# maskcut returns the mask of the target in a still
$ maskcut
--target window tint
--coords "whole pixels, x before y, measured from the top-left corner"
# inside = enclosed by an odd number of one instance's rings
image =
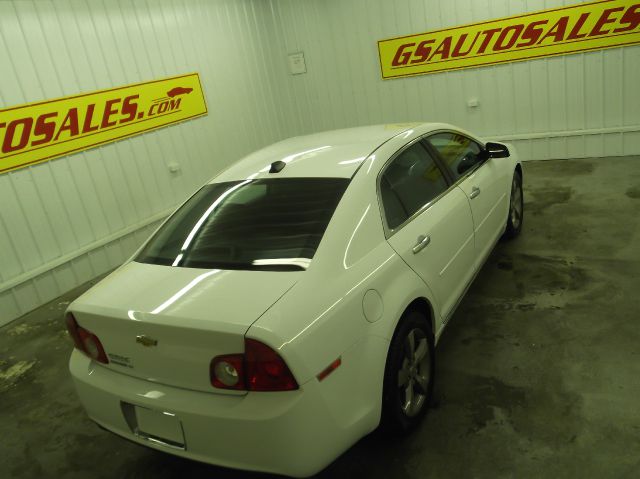
[[[138,262],[196,268],[288,270],[306,269],[314,255],[330,219],[348,184],[349,179],[333,178],[284,178],[220,183],[207,185],[198,192],[168,220],[136,258]]]
[[[463,135],[451,133],[439,133],[428,138],[428,140],[440,154],[453,173],[456,179],[483,161],[482,149],[477,143]]]
[[[389,228],[393,229],[397,227],[422,207],[447,189],[447,183],[442,173],[432,157],[421,143],[417,142],[402,152],[386,169],[381,177],[380,188],[382,203]]]

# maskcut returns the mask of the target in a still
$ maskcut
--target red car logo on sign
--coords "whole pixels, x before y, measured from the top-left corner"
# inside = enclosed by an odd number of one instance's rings
[[[175,87],[167,92],[167,96],[171,97],[172,98],[178,95],[187,94],[191,93],[194,90],[191,88]]]

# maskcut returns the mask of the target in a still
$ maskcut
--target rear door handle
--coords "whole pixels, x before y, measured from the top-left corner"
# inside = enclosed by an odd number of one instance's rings
[[[479,187],[474,186],[471,191],[470,195],[470,199],[473,199],[480,195],[481,191]]]
[[[418,253],[428,245],[429,245],[430,241],[430,236],[426,235],[420,235],[417,240],[417,241],[416,245],[412,248],[413,253],[416,254]]]

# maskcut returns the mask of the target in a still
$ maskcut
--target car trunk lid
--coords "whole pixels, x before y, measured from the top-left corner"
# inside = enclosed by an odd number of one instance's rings
[[[242,392],[216,389],[210,384],[209,364],[216,355],[242,353],[244,349],[244,334],[253,323],[296,283],[302,272],[247,271],[235,270],[208,270],[189,268],[179,268],[131,262],[115,272],[74,302],[69,308],[80,325],[98,336],[109,358],[109,363],[103,366],[128,375],[159,383],[195,390],[234,394]]]

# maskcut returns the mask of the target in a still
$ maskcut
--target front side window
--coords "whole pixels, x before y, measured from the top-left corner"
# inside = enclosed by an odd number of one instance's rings
[[[139,262],[174,266],[212,269],[274,270],[281,271],[306,269],[314,255],[326,228],[350,180],[339,178],[283,178],[279,179],[262,179],[209,184],[205,186],[181,207],[159,230],[135,259]]]
[[[390,229],[395,229],[420,209],[447,189],[447,181],[431,155],[420,142],[416,142],[402,152],[389,164],[380,178],[380,193],[387,224]]]
[[[459,178],[483,161],[482,148],[474,141],[463,135],[453,133],[439,133],[429,137],[428,140],[433,147],[437,150],[454,175],[455,179]]]

